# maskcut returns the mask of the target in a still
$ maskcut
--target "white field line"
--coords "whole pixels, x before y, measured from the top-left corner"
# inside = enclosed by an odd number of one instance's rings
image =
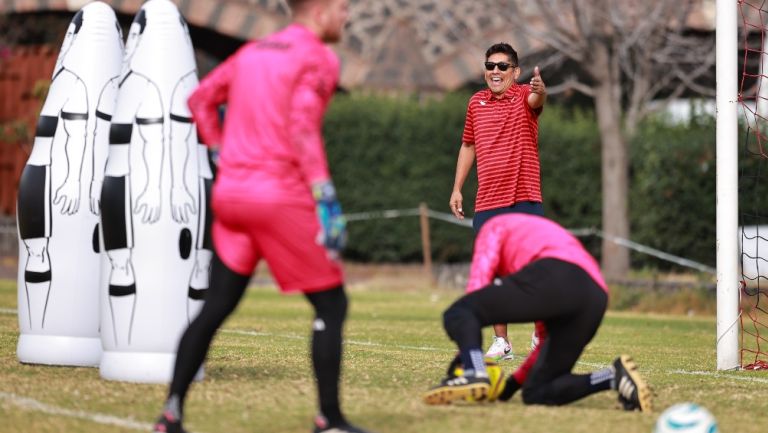
[[[713,378],[731,379],[739,381],[755,382],[762,383],[768,383],[768,378],[752,377],[746,376],[742,376],[734,375],[738,373],[734,371],[734,374],[725,374],[720,372],[698,371],[689,371],[678,369],[667,372],[673,374],[689,375],[715,377]]]
[[[374,347],[391,348],[403,350],[411,350],[430,351],[452,353],[456,353],[455,349],[442,348],[423,346],[398,345],[377,343],[368,341],[360,341],[345,339],[344,344],[360,346]],[[263,337],[273,337],[300,340],[308,340],[310,337],[291,334],[284,334],[232,329],[225,329],[221,331],[225,333],[250,336]]]
[[[768,383],[768,378],[764,378],[743,376],[738,372],[727,373],[712,371],[690,371],[681,369],[665,370],[659,370],[642,366],[640,368],[641,372],[657,373],[669,375],[686,375],[705,376],[720,379],[764,383]],[[417,346],[388,344],[350,340],[345,340],[345,344],[360,346],[377,347],[394,349],[399,350],[415,350],[439,352],[451,353],[455,353],[457,349],[449,349],[426,346]],[[221,332],[232,334],[262,337],[271,337],[292,339],[299,340],[308,340],[308,337],[291,334],[286,334],[230,329],[225,329]],[[604,368],[609,366],[609,364],[579,361],[578,364],[594,368]]]
[[[705,376],[720,379],[731,379],[737,381],[742,381],[762,383],[768,383],[768,378],[742,376],[737,372],[730,373],[725,373],[713,371],[691,371],[680,369],[668,370],[664,371],[645,367],[641,367],[642,371],[672,375],[686,375]],[[347,339],[344,343],[350,345],[368,347],[374,347],[387,348],[399,350],[412,350],[436,352],[455,353],[455,349],[426,346],[419,346],[388,344],[365,341],[351,340]],[[288,334],[254,331],[235,329],[223,329],[222,332],[231,334],[258,337],[272,337],[307,341],[309,337],[293,334]],[[594,368],[604,368],[608,366],[607,364],[579,361],[578,364]],[[0,308],[0,314],[16,314],[16,309]]]
[[[5,401],[22,409],[45,413],[46,414],[81,419],[100,424],[115,426],[142,431],[150,431],[154,425],[147,423],[139,422],[129,419],[116,417],[111,415],[68,409],[46,404],[36,400],[10,393],[0,391],[0,400]]]

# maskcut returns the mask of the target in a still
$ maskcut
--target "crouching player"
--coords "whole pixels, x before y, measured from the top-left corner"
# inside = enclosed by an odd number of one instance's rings
[[[444,312],[444,326],[449,337],[457,343],[464,372],[461,376],[449,376],[423,396],[427,404],[444,404],[467,398],[480,400],[488,393],[489,381],[481,347],[481,328],[497,323],[537,322],[542,340],[516,372],[508,378],[498,400],[507,401],[521,387],[524,404],[563,405],[597,392],[612,389],[617,391],[619,400],[626,410],[650,411],[652,403],[650,389],[639,375],[635,364],[630,357],[623,355],[616,359],[610,367],[587,374],[572,374],[572,369],[585,347],[597,332],[607,306],[608,290],[597,264],[576,238],[556,223],[538,216],[523,214],[505,214],[493,218],[484,225],[477,238],[466,294]]]

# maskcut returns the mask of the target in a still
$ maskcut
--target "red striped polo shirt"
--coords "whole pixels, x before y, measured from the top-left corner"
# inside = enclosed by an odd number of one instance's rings
[[[513,84],[500,99],[493,98],[490,89],[479,91],[471,97],[468,106],[462,142],[467,144],[474,145],[477,163],[478,189],[475,205],[475,212],[510,206],[522,201],[542,202],[540,179],[540,165],[538,151],[538,117],[542,109],[531,109],[527,102],[531,86]]]

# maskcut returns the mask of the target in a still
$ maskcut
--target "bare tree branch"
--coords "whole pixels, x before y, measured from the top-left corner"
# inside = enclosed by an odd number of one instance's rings
[[[632,47],[644,43],[647,38],[652,34],[657,32],[659,28],[665,28],[668,19],[665,15],[667,3],[671,0],[643,3],[651,9],[649,13],[645,14],[641,17],[636,17],[631,21],[639,23],[636,27],[622,30],[626,33],[629,29],[629,34],[625,33],[622,42],[622,47]]]
[[[561,83],[557,85],[551,86],[547,86],[547,93],[550,95],[555,95],[567,92],[571,90],[577,91],[587,96],[591,97],[595,97],[594,89],[590,86],[586,84],[580,82],[575,76],[571,76]]]
[[[572,18],[562,12],[561,3],[555,0],[550,0],[546,1],[539,1],[535,3],[546,23],[551,23],[550,28],[555,30],[558,39],[564,43],[569,44],[577,40],[576,35],[573,31],[573,22]]]
[[[711,89],[703,83],[712,79],[714,48],[710,38],[703,38],[698,33],[686,34],[686,27],[695,0],[557,0],[514,0],[517,9],[538,10],[541,19],[532,19],[522,14],[514,15],[515,24],[525,33],[546,44],[564,58],[575,61],[581,72],[571,71],[560,83],[548,83],[548,93],[553,94],[574,90],[594,98],[596,115],[602,143],[603,228],[607,231],[629,236],[627,193],[628,165],[628,138],[635,133],[637,124],[650,112],[650,101],[661,99],[665,104],[690,92],[705,95],[711,94]],[[603,243],[603,267],[606,274],[620,275],[630,267],[628,254]],[[590,77],[589,83],[579,80],[578,75]]]
[[[521,12],[522,8],[516,2],[521,0],[512,0],[515,5],[516,12],[511,15],[513,21],[523,32],[531,37],[540,41],[564,54],[575,61],[580,62],[584,60],[584,54],[579,46],[574,44],[574,37],[568,35],[564,29],[553,26],[545,26],[545,28],[536,28],[530,24],[529,19],[525,14]],[[547,16],[547,11],[543,9],[542,3],[534,3],[546,22],[551,22],[556,19],[552,17],[552,10],[548,11],[550,16]]]

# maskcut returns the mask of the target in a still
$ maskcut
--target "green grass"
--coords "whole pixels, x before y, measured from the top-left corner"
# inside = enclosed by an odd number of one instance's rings
[[[352,421],[378,432],[401,433],[491,431],[564,433],[593,432],[650,433],[657,414],[628,413],[618,410],[613,391],[591,396],[569,406],[555,408],[523,406],[518,394],[511,402],[473,406],[428,407],[420,401],[421,393],[440,379],[454,349],[441,328],[441,311],[461,293],[440,289],[353,285],[350,289],[351,308],[347,327],[342,391],[344,408]],[[307,350],[311,311],[301,296],[280,296],[274,289],[253,287],[215,340],[206,367],[206,380],[193,386],[187,405],[187,427],[194,432],[308,432],[315,409],[314,387]],[[654,390],[656,408],[662,409],[680,401],[695,401],[713,411],[723,432],[765,432],[768,425],[767,375],[761,372],[715,372],[715,322],[713,317],[668,316],[631,313],[609,313],[593,342],[587,347],[576,369],[581,373],[609,363],[618,353],[631,353]],[[15,354],[18,332],[17,317],[6,309],[16,308],[15,282],[0,281],[0,347],[0,432],[125,432],[137,430],[96,423],[87,415],[96,413],[147,424],[157,415],[166,391],[165,386],[101,381],[97,369],[35,366],[18,364]],[[517,353],[525,352],[530,342],[531,325],[510,326],[510,337]],[[67,413],[53,414],[34,405],[21,403],[23,397]],[[520,358],[503,364],[506,372],[518,365]]]

